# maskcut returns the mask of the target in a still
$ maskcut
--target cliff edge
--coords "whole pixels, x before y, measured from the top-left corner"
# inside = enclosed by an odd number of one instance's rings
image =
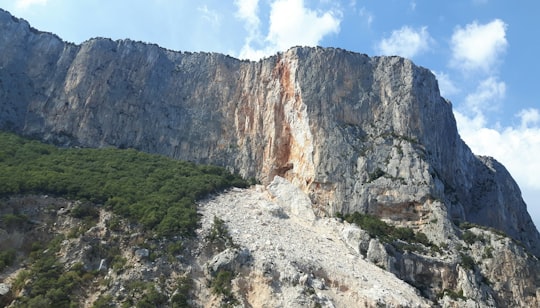
[[[337,213],[366,212],[402,223],[409,223],[421,229],[439,228],[430,233],[442,240],[447,236],[449,224],[430,226],[428,222],[436,218],[456,223],[466,221],[495,228],[522,242],[536,255],[540,255],[540,237],[527,212],[518,187],[503,166],[492,159],[474,156],[458,135],[450,103],[440,96],[436,79],[430,71],[399,57],[371,57],[338,49],[306,48],[297,47],[257,62],[242,61],[219,54],[174,52],[156,46],[128,40],[91,39],[79,45],[68,44],[52,34],[36,30],[3,10],[0,14],[0,101],[0,127],[37,138],[68,146],[103,147],[128,147],[181,159],[225,166],[247,177],[255,177],[268,184],[277,174],[287,179],[309,194],[318,216]]]
[[[527,276],[517,290],[501,283],[491,295],[477,292],[476,299],[506,304],[503,294],[518,294],[531,298],[518,303],[538,303],[538,257],[540,253],[540,236],[527,211],[518,186],[504,167],[492,158],[475,156],[459,136],[450,102],[440,96],[437,81],[430,71],[400,57],[372,57],[339,49],[296,47],[256,62],[238,60],[221,54],[176,52],[141,42],[95,38],[78,45],[67,43],[55,35],[34,30],[27,22],[0,11],[0,128],[64,146],[132,148],[184,160],[221,165],[244,176],[257,178],[264,185],[281,181],[289,183],[305,195],[310,204],[310,219],[357,212],[375,215],[391,225],[411,228],[426,235],[434,244],[450,246],[454,256],[452,261],[435,261],[404,254],[392,257],[378,243],[367,242],[372,253],[363,256],[375,263],[379,262],[402,279],[418,287],[445,292],[436,280],[454,281],[454,288],[463,277],[441,278],[447,269],[456,268],[459,257],[457,245],[465,233],[464,224],[478,237],[495,230],[512,238],[518,245],[496,242],[503,254],[523,246],[532,255],[516,266]],[[496,262],[482,270],[495,277],[502,272],[514,276],[506,266]],[[432,286],[424,286],[420,276],[425,274]],[[429,274],[421,272],[423,265],[433,268]]]

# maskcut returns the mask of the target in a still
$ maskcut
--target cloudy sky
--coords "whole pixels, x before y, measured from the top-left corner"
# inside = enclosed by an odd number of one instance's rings
[[[222,0],[0,0],[0,7],[21,18],[28,20],[35,28],[57,34],[66,41],[80,43],[92,37],[127,38],[154,43],[172,50],[221,52],[239,58],[255,60],[298,45],[338,47],[370,55],[400,55],[411,59],[417,64],[431,69],[438,79],[442,95],[452,101],[461,136],[476,154],[493,156],[507,167],[520,186],[536,225],[540,226],[540,97],[536,90],[540,83],[540,61],[534,60],[540,53],[540,41],[537,32],[539,28],[540,0],[509,1],[505,0],[464,0],[444,1],[420,0]]]

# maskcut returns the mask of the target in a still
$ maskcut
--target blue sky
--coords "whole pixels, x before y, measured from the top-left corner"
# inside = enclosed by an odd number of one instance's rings
[[[338,47],[370,55],[402,55],[433,71],[438,78],[442,95],[452,101],[461,136],[476,154],[493,156],[506,166],[519,184],[533,220],[540,225],[540,98],[536,88],[539,84],[540,61],[534,59],[540,54],[540,40],[535,32],[540,28],[540,1],[474,0],[439,1],[435,0],[239,0],[76,0],[0,0],[0,7],[19,17],[27,20],[37,29],[55,33],[66,41],[80,43],[92,37],[127,38],[153,43],[172,50],[221,52],[235,57],[255,60],[298,45]]]

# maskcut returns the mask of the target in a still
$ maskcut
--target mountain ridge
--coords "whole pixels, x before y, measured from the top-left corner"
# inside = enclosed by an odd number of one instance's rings
[[[536,257],[540,256],[540,236],[527,211],[518,186],[504,167],[492,158],[475,156],[459,136],[450,102],[440,96],[436,78],[430,71],[400,57],[372,57],[335,48],[296,47],[256,62],[244,61],[216,53],[183,53],[129,40],[92,39],[77,45],[64,42],[55,35],[35,31],[26,23],[1,10],[0,20],[0,128],[66,146],[133,148],[184,160],[221,165],[246,177],[256,177],[265,186],[282,178],[304,193],[316,217],[331,217],[337,214],[367,213],[383,219],[390,224],[423,232],[436,245],[459,242],[465,231],[460,225],[471,223],[499,230],[521,243]],[[410,256],[391,257],[380,244],[368,242],[373,248],[372,258],[407,277],[411,269],[403,265]],[[429,275],[442,275],[437,270]]]
[[[17,132],[62,144],[96,147],[106,146],[129,147],[182,159],[225,166],[247,177],[255,177],[268,184],[275,175],[284,176],[309,194],[320,214],[331,215],[335,212],[377,212],[386,207],[442,198],[452,219],[492,225],[524,243],[538,255],[540,239],[520,197],[514,198],[512,207],[506,206],[507,201],[498,202],[498,207],[510,213],[487,220],[468,210],[473,199],[485,199],[479,190],[469,190],[484,185],[476,182],[470,171],[477,160],[459,137],[449,102],[440,97],[436,79],[427,69],[416,67],[411,61],[397,57],[370,57],[338,49],[296,48],[258,62],[241,61],[224,55],[201,53],[178,53],[137,42],[91,39],[80,45],[66,44],[53,34],[31,31],[28,24],[3,13],[2,26],[5,30],[2,44],[2,114],[0,126]],[[518,235],[525,227],[535,240],[534,248],[529,238]],[[382,193],[389,195],[387,202],[380,199]],[[377,171],[383,176],[369,181]],[[373,184],[388,179],[393,183]],[[410,159],[419,153],[425,156]],[[450,196],[459,202],[449,202]]]

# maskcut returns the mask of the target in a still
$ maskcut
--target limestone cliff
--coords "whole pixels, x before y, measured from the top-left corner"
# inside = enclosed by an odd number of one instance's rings
[[[79,45],[64,42],[55,35],[34,30],[27,22],[0,10],[0,128],[67,146],[100,147],[129,147],[182,159],[225,166],[247,177],[255,177],[267,185],[277,176],[285,178],[306,193],[317,216],[333,216],[336,212],[351,213],[356,211],[373,214],[393,224],[411,227],[427,234],[430,240],[440,244],[459,237],[458,224],[468,222],[500,230],[521,243],[536,256],[540,256],[540,236],[529,216],[517,185],[502,165],[491,158],[475,156],[459,137],[453,116],[451,103],[440,96],[436,79],[430,71],[400,57],[373,57],[332,48],[294,48],[257,62],[242,61],[220,54],[175,52],[152,45],[127,40],[91,39]],[[415,261],[398,258],[393,265],[400,272],[399,263]]]
[[[337,49],[297,48],[257,62],[242,61],[218,54],[172,52],[155,46],[127,40],[90,39],[79,46],[67,43],[52,34],[40,32],[5,12],[0,13],[0,67],[0,127],[66,145],[132,147],[177,158],[226,166],[248,177],[256,177],[266,184],[276,175],[285,177],[309,194],[319,215],[358,211],[373,213],[397,221],[406,220],[422,228],[435,214],[454,221],[469,221],[497,228],[523,242],[536,254],[540,253],[540,237],[529,217],[517,186],[502,166],[491,159],[475,157],[459,137],[449,102],[440,97],[436,79],[430,72],[405,59],[396,57],[370,57]]]

